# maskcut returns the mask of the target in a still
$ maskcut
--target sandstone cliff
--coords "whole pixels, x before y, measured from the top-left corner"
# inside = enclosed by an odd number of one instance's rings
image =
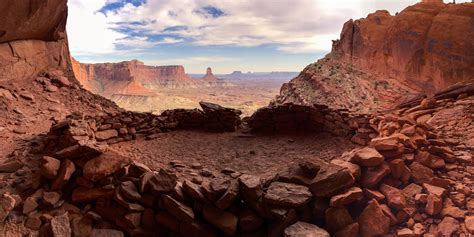
[[[184,87],[193,84],[194,80],[186,74],[183,66],[174,65],[172,66],[146,66],[143,62],[136,60],[113,63],[85,64],[79,62],[73,59],[73,69],[77,78],[86,89],[106,96],[114,94],[124,94],[149,95],[152,89]]]
[[[0,80],[6,80],[30,77],[43,70],[48,69],[66,69],[70,68],[70,58],[65,29],[67,17],[67,0],[32,0],[28,1],[6,0],[0,1],[0,20],[1,24],[0,33]]]
[[[409,7],[395,16],[390,15],[387,11],[377,11],[366,18],[355,21],[351,20],[345,23],[339,40],[333,42],[333,51],[324,59],[307,67],[298,77],[282,87],[281,94],[275,102],[280,103],[290,101],[301,103],[327,102],[340,107],[361,110],[379,109],[389,107],[401,97],[408,94],[425,93],[430,94],[454,84],[474,80],[474,46],[472,39],[474,35],[474,3],[458,4],[420,3]],[[350,99],[347,94],[354,95]]]

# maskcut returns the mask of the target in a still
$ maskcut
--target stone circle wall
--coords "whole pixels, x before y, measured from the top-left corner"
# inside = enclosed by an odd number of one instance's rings
[[[98,141],[96,131],[107,131],[115,123],[108,119],[72,118],[51,127],[50,138],[36,184],[37,192],[26,199],[22,209],[28,217],[27,223],[45,233],[50,233],[54,236],[120,236],[126,234],[132,236],[341,236],[381,236],[389,234],[399,236],[422,236],[429,233],[438,236],[467,235],[470,227],[462,222],[466,217],[465,204],[459,203],[460,196],[471,196],[470,189],[459,187],[446,175],[445,170],[451,165],[467,161],[457,157],[449,147],[450,141],[438,137],[426,122],[425,115],[432,113],[446,100],[426,99],[418,106],[371,118],[372,127],[377,128],[379,135],[366,146],[355,149],[328,163],[322,162],[302,162],[291,164],[283,171],[264,176],[252,175],[224,169],[220,174],[205,173],[203,179],[181,180],[170,170],[155,171],[112,150],[102,141]],[[166,120],[155,123],[143,118],[147,125],[135,127],[138,135],[141,128],[149,136],[149,131],[165,126]],[[38,210],[48,210],[62,207],[68,214],[60,214],[53,216],[35,216]],[[14,199],[6,194],[1,199],[6,201]],[[117,121],[124,117],[111,116]],[[134,121],[121,121],[132,125]],[[107,130],[100,130],[100,126],[106,126]]]
[[[350,138],[352,142],[361,145],[367,145],[371,138],[375,138],[378,134],[370,122],[371,116],[363,114],[358,114],[352,113],[344,109],[335,110],[323,105],[303,106],[289,103],[287,104],[265,107],[258,110],[249,118],[247,122],[253,133],[277,133],[300,132],[327,132],[337,136]]]

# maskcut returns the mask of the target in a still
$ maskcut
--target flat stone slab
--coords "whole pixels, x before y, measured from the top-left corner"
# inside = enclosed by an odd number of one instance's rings
[[[264,195],[264,201],[270,204],[281,206],[296,207],[300,206],[305,204],[311,199],[312,195],[309,189],[305,186],[287,183],[277,182],[273,182],[270,186],[267,191]]]

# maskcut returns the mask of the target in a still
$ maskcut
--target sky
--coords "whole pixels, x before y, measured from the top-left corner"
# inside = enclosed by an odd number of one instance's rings
[[[324,56],[331,50],[332,40],[338,39],[342,26],[347,20],[364,17],[378,9],[383,9],[395,14],[418,0],[178,0],[69,0],[69,15],[67,28],[71,54],[78,60],[85,63],[116,62],[137,59],[148,65],[183,65],[188,73],[204,73],[208,66],[213,68],[214,73],[230,73],[237,70],[245,72],[299,71],[309,64]]]

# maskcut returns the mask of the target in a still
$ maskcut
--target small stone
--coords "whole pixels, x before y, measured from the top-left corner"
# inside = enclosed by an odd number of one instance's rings
[[[126,199],[130,200],[137,201],[141,200],[141,196],[138,192],[136,187],[134,183],[130,181],[125,181],[120,184],[119,189],[121,193]]]
[[[173,190],[177,183],[177,176],[162,169],[160,169],[160,171],[156,174],[155,174],[150,178],[148,182],[148,186],[152,193],[158,195],[163,193],[167,193]]]
[[[334,234],[334,237],[355,237],[359,236],[359,224],[356,222],[357,223],[353,223],[347,226],[343,229],[339,231]]]
[[[204,219],[208,222],[228,235],[233,235],[236,233],[237,229],[238,218],[233,214],[232,213],[223,211],[210,205],[206,205],[203,209],[203,215]]]
[[[45,177],[49,179],[55,179],[57,175],[61,164],[60,160],[48,156],[44,156],[42,160],[43,161],[43,165],[41,166],[40,173]]]
[[[97,157],[90,160],[84,165],[83,170],[83,174],[85,178],[90,180],[96,182],[116,172],[130,163],[131,159],[127,157],[121,155],[113,151],[109,151],[102,154]]]
[[[426,206],[425,211],[428,215],[436,215],[441,212],[443,204],[441,198],[435,195],[431,194],[427,196],[427,202]]]
[[[388,205],[393,208],[400,210],[406,207],[407,205],[406,197],[402,191],[398,189],[388,185],[382,184],[380,187],[380,191],[383,193],[387,200]]]
[[[95,133],[95,137],[97,141],[104,141],[113,138],[118,137],[119,133],[114,129],[110,129],[108,130],[100,131]]]
[[[69,180],[76,169],[74,163],[71,161],[66,159],[61,162],[61,165],[57,176],[51,186],[51,190],[58,190],[62,188]]]
[[[167,195],[163,195],[162,198],[163,208],[165,209],[171,214],[178,219],[182,221],[193,221],[194,219],[194,214],[193,210],[189,207],[178,201]]]
[[[57,87],[53,85],[49,85],[47,86],[46,86],[45,90],[48,92],[56,92],[58,91],[58,87]]]
[[[28,217],[26,220],[25,225],[26,227],[31,229],[34,230],[39,230],[42,224],[42,222],[40,218],[38,217]]]
[[[446,203],[444,207],[441,211],[441,216],[448,216],[461,220],[465,218],[466,212],[455,206],[451,205],[446,205]]]
[[[36,198],[32,197],[27,197],[29,198],[26,198],[24,203],[23,204],[23,211],[22,209],[23,214],[27,214],[33,211],[38,207],[38,202],[37,204]]]
[[[358,187],[352,187],[345,192],[341,194],[334,196],[330,199],[330,205],[334,207],[343,207],[358,200],[358,199],[362,198],[363,194],[362,190]]]
[[[11,195],[7,193],[5,193],[0,196],[0,222],[2,222],[3,223],[12,210],[15,208],[16,204],[16,199]]]
[[[435,186],[425,183],[424,182],[423,186],[426,191],[428,194],[432,194],[441,198],[445,197],[447,190],[443,188]]]
[[[56,205],[59,201],[61,197],[61,194],[58,192],[44,192],[43,195],[43,203],[49,207],[52,207]]]
[[[0,164],[0,174],[1,172],[10,173],[15,172],[24,166],[23,165],[21,162],[20,162],[16,160],[11,160],[13,161],[10,161]]]
[[[315,225],[299,221],[292,225],[286,228],[284,232],[284,237],[328,237],[330,236],[328,232],[321,228]]]
[[[51,221],[51,227],[53,234],[54,237],[66,237],[71,236],[71,229],[67,211],[66,213],[54,217]]]
[[[382,193],[378,191],[365,188],[363,191],[366,198],[369,200],[375,199],[376,200],[379,202],[385,199],[385,197]]]
[[[185,181],[183,184],[183,192],[193,199],[202,202],[206,202],[206,199],[203,193],[202,192],[201,187],[193,182]]]
[[[417,184],[430,183],[432,180],[434,176],[433,170],[432,170],[416,161],[409,165],[411,171],[411,175],[413,179]]]
[[[23,92],[22,92],[19,94],[21,98],[22,97],[24,99],[32,101],[33,99],[34,101],[34,97],[32,93],[25,91]]]
[[[260,177],[253,175],[243,174],[243,175],[239,177],[239,179],[242,189],[242,193],[246,201],[254,201],[258,199],[262,196],[263,193],[262,184]]]
[[[474,234],[474,216],[466,216],[465,219],[465,225],[467,230],[472,234]]]
[[[239,193],[239,184],[236,180],[232,180],[228,188],[225,192],[215,203],[216,207],[220,208],[220,209],[224,210],[228,208],[233,204]]]
[[[249,209],[243,209],[239,211],[239,227],[242,231],[246,232],[250,232],[258,230],[262,225],[264,221],[263,220],[262,218],[258,216],[255,212]]]
[[[353,156],[350,161],[357,164],[362,166],[369,167],[378,166],[382,164],[384,160],[384,157],[376,150],[372,148],[366,147],[355,152]]]
[[[93,229],[91,233],[90,237],[124,237],[124,235],[122,231],[115,230],[109,229]]]
[[[414,235],[413,231],[407,228],[404,228],[397,231],[397,237],[414,237]]]
[[[413,227],[413,232],[416,237],[418,237],[423,236],[423,235],[426,231],[425,227],[420,223],[416,223]]]
[[[283,206],[296,207],[306,204],[310,199],[312,195],[308,188],[304,186],[294,184],[278,182],[273,182],[270,186],[267,191],[264,195],[264,201],[270,204]]]
[[[458,221],[451,217],[444,217],[442,221],[438,224],[437,229],[437,236],[453,236],[451,235],[460,229]]]
[[[390,220],[383,212],[379,204],[376,200],[371,200],[363,211],[359,217],[358,221],[360,229],[360,233],[362,237],[369,237],[387,234],[389,231],[390,224]]]
[[[378,185],[382,180],[384,178],[388,175],[391,171],[389,167],[386,163],[383,163],[383,164],[377,167],[369,167],[365,173],[364,171],[361,181],[362,186],[368,188],[372,188]]]
[[[341,230],[345,227],[354,222],[347,208],[338,208],[332,207],[328,209],[327,209],[325,213],[325,217],[326,223],[328,230],[332,232],[336,232]]]

